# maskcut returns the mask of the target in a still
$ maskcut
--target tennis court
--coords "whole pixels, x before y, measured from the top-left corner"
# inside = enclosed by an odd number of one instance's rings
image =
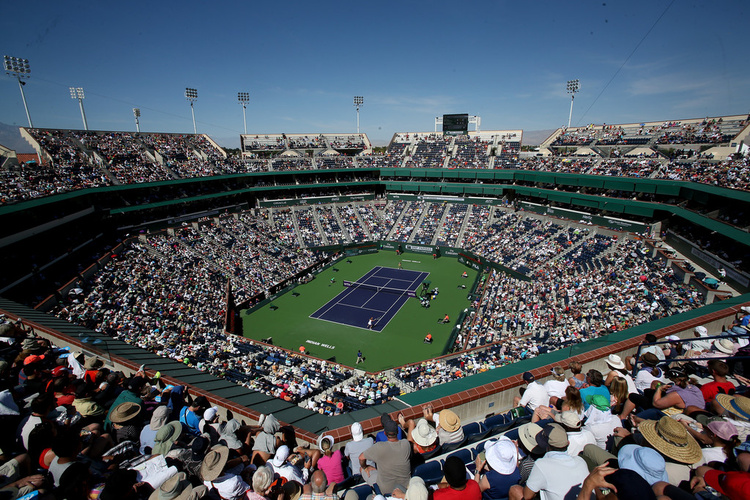
[[[366,329],[371,318],[373,318],[372,331],[381,332],[401,308],[411,297],[416,297],[416,290],[430,273],[377,266],[355,281],[342,281],[344,290],[312,314],[310,318]]]

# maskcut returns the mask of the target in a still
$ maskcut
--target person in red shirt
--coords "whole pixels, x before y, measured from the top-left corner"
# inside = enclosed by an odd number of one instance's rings
[[[478,483],[473,479],[467,479],[467,473],[466,468],[462,460],[457,457],[453,456],[446,459],[444,466],[444,472],[447,483],[441,483],[438,490],[435,491],[433,496],[434,500],[481,500],[482,494]]]
[[[700,389],[706,402],[707,407],[710,407],[717,394],[721,393],[733,395],[736,388],[733,383],[727,381],[726,377],[729,372],[729,367],[727,363],[719,359],[713,359],[708,361],[708,368],[714,380],[701,386]]]

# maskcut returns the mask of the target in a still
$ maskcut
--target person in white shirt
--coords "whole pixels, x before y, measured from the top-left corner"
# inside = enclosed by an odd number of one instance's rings
[[[582,423],[580,418],[576,412],[568,410],[555,415],[554,420],[561,425],[566,431],[569,443],[567,450],[568,455],[573,456],[578,456],[579,454],[587,444],[597,444],[595,437],[589,430],[582,428]]]
[[[619,356],[615,354],[610,354],[606,361],[607,366],[610,368],[610,371],[605,377],[604,385],[609,388],[615,377],[620,377],[626,380],[628,387],[628,393],[633,393],[637,392],[635,381],[627,370],[625,364]]]
[[[555,366],[551,371],[554,377],[545,382],[543,386],[547,392],[550,398],[550,404],[556,405],[556,400],[565,398],[565,391],[570,384],[568,382],[565,377],[565,369],[559,366]]]
[[[521,396],[516,396],[514,399],[514,407],[521,406],[525,407],[530,415],[539,406],[547,406],[549,403],[549,396],[546,390],[542,385],[535,381],[534,375],[529,372],[524,372],[523,378],[527,385]]]
[[[660,361],[664,361],[666,357],[663,349],[666,345],[668,348],[668,344],[659,344],[655,345],[648,345],[640,349],[641,356],[645,353],[650,352],[654,354]],[[657,342],[657,338],[652,334],[646,334],[643,344],[651,344]]]
[[[525,486],[515,485],[510,489],[509,500],[530,500],[538,494],[541,500],[563,500],[573,488],[583,483],[589,473],[585,460],[581,457],[568,455],[567,450],[569,443],[566,432],[559,424],[548,424],[537,437],[537,442],[547,450],[544,456],[535,461]]]
[[[697,339],[690,342],[686,347],[690,350],[695,351],[696,354],[702,352],[706,352],[711,351],[712,344],[710,340],[704,340],[705,337],[708,337],[708,333],[707,329],[703,326],[698,326],[694,328],[694,335]]]
[[[600,395],[593,395],[591,404],[585,413],[586,420],[583,428],[591,433],[594,437],[596,445],[602,449],[606,449],[606,445],[608,438],[614,434],[616,428],[622,425],[621,419],[611,413],[609,403],[605,397]]]

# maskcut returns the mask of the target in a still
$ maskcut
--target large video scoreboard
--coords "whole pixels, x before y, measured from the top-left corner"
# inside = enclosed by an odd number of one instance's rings
[[[469,114],[443,114],[443,134],[451,136],[462,135],[468,135]]]

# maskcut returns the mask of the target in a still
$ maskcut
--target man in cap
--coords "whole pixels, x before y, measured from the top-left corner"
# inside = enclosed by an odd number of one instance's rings
[[[384,430],[382,430],[376,434],[375,442],[382,442],[388,440]],[[392,417],[387,413],[383,413],[381,416],[381,424],[385,430],[387,420],[392,420]],[[402,428],[397,425],[397,436],[398,440],[405,439],[406,436]]]
[[[411,454],[411,444],[406,440],[398,440],[398,434],[399,428],[395,421],[389,418],[384,421],[384,432],[388,441],[378,442],[360,454],[359,459],[362,477],[372,486],[377,484],[384,495],[390,495],[396,487],[408,485],[411,474],[410,458]],[[368,466],[367,461],[375,462],[375,466]]]
[[[359,422],[355,422],[351,427],[352,440],[347,443],[344,449],[344,455],[348,458],[351,465],[352,475],[355,476],[360,476],[360,469],[359,456],[373,445],[374,441],[372,437],[364,437],[363,429]],[[369,462],[368,465],[374,466],[374,462]]]
[[[570,490],[581,484],[589,474],[588,467],[583,458],[577,456],[573,457],[567,454],[567,450],[569,443],[566,432],[561,425],[552,423],[545,426],[537,436],[537,441],[540,447],[547,450],[546,454],[535,462],[525,486],[516,485],[509,491],[509,499],[514,500],[530,500],[539,494],[543,500],[561,500],[566,497]]]
[[[527,386],[525,389],[521,387],[521,395],[514,397],[514,407],[520,406],[525,407],[529,415],[533,414],[534,410],[539,406],[547,406],[549,403],[549,396],[544,386],[535,381],[535,378],[533,374],[529,372],[525,372],[523,375],[523,379]]]

